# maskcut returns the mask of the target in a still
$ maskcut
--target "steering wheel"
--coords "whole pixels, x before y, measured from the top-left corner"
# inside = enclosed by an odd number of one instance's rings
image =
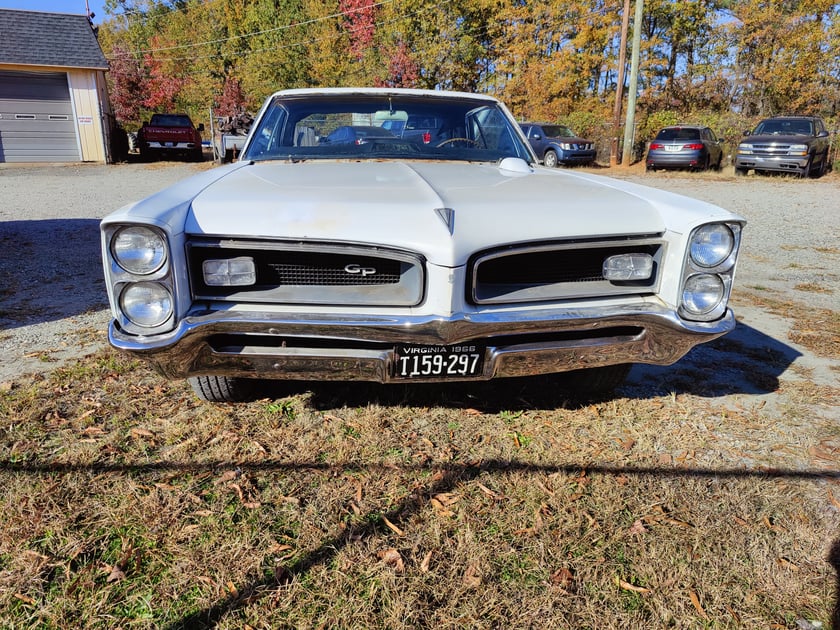
[[[468,138],[462,137],[456,137],[447,139],[437,144],[435,148],[439,148],[447,145],[451,143],[460,142],[464,142],[469,144],[476,148],[479,148],[479,143],[474,140]]]

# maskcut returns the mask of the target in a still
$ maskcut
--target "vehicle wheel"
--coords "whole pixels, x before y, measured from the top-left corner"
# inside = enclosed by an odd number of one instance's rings
[[[193,162],[202,162],[204,159],[203,150],[200,148],[191,152],[189,156],[189,160]]]
[[[205,401],[217,403],[230,402],[245,402],[252,399],[255,391],[254,381],[249,379],[233,378],[222,376],[199,376],[189,378],[188,381],[198,398]]]
[[[558,158],[556,152],[552,150],[548,150],[544,156],[544,166],[548,168],[553,168],[557,167],[558,163]]]
[[[803,179],[808,178],[811,174],[812,166],[813,162],[811,158],[809,158],[806,164],[799,173],[799,177]]]
[[[816,172],[814,176],[818,178],[824,176],[828,169],[828,156],[827,151],[821,161],[820,166]]]
[[[744,168],[735,167],[734,171],[736,176],[743,176],[747,175],[748,169]]]
[[[722,155],[721,155],[718,160],[715,167],[715,171],[717,171],[717,172],[721,171],[722,163]]]
[[[234,151],[233,149],[229,149],[225,151],[223,159],[224,163],[229,163],[233,162],[234,158]]]
[[[710,156],[707,155],[704,161],[703,165],[701,169],[702,171],[706,171],[710,170],[711,166],[711,160]]]
[[[575,395],[584,397],[608,394],[624,382],[633,364],[620,364],[596,368],[582,369],[560,374],[561,388]]]

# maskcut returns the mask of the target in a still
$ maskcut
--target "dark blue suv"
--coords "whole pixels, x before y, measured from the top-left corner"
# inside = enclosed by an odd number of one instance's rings
[[[596,150],[593,141],[578,137],[569,127],[559,124],[524,122],[520,126],[537,155],[543,162],[546,167],[554,168],[559,164],[568,165],[588,165],[594,162],[596,158]]]

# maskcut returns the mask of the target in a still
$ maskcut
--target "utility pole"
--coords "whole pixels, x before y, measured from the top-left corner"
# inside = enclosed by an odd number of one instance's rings
[[[626,48],[629,23],[630,4],[630,0],[624,0],[624,5],[620,38],[618,68],[618,75],[616,89],[616,95],[613,116],[613,135],[611,145],[610,166],[616,166],[618,162],[618,157],[620,142],[621,112],[622,112],[623,92],[625,76]]]
[[[638,81],[638,69],[640,53],[641,29],[644,7],[644,0],[636,0],[633,28],[633,36],[631,60],[631,70],[628,89],[628,102],[625,126],[623,154],[622,165],[630,166],[632,156],[635,120],[635,112]]]

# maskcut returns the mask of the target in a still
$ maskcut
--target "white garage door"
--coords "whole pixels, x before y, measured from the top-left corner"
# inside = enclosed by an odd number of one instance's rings
[[[80,161],[79,148],[66,74],[62,73],[44,73],[0,71],[0,162],[57,162]]]

